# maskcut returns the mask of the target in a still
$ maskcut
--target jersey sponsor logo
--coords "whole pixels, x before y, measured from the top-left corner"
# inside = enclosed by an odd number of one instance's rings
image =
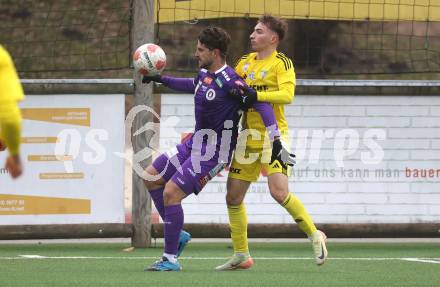
[[[240,174],[241,170],[242,169],[234,168],[231,167],[229,170],[231,173]]]
[[[249,79],[254,80],[255,80],[255,73],[253,70],[249,75]]]
[[[215,81],[217,85],[221,88],[223,87],[223,83],[220,78],[216,78]]]
[[[223,69],[222,74],[225,78],[228,83],[230,81],[230,77],[229,76],[226,72],[226,70],[225,72]]]
[[[269,90],[268,89],[267,85],[250,85],[250,87],[257,91],[258,92],[265,91]]]
[[[210,101],[214,99],[216,96],[215,90],[211,89],[209,89],[206,93],[206,99]]]
[[[213,79],[210,77],[205,77],[203,80],[204,83],[208,85],[210,85],[212,83]]]

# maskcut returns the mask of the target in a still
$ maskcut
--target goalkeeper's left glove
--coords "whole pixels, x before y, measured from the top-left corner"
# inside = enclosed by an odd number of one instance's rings
[[[249,87],[243,87],[242,90],[243,90],[243,94],[242,98],[243,108],[247,110],[248,109],[252,107],[257,101],[257,92],[253,89]]]
[[[253,89],[249,87],[239,86],[241,87],[234,88],[229,91],[229,94],[237,98],[240,102],[240,107],[245,111],[252,107],[257,101],[257,92]]]
[[[284,169],[287,169],[288,166],[293,166],[296,164],[295,155],[289,151],[285,144],[280,138],[277,138],[273,141],[272,146],[272,152],[270,164],[273,164],[276,160],[281,164]]]

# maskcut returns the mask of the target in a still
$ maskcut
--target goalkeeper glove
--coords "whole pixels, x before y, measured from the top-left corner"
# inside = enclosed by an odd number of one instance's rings
[[[247,109],[252,107],[257,101],[257,92],[253,89],[249,87],[246,87],[244,91],[243,98],[243,107]]]
[[[149,84],[151,81],[159,83],[163,83],[161,75],[156,75],[150,76],[144,75],[142,79],[142,83],[147,84]]]
[[[257,92],[253,89],[249,87],[239,86],[241,87],[230,89],[229,94],[236,98],[240,101],[240,107],[245,111],[252,107],[257,101]]]
[[[273,141],[272,146],[272,151],[271,160],[270,164],[272,164],[276,161],[277,161],[281,164],[284,169],[287,169],[287,166],[294,166],[296,163],[295,159],[295,155],[289,151],[285,144],[281,139],[277,138]]]

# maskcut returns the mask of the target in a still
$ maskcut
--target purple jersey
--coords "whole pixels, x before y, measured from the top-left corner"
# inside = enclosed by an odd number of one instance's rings
[[[240,108],[241,98],[232,96],[229,92],[232,88],[237,88],[242,85],[246,85],[243,81],[230,66],[225,65],[213,74],[205,69],[201,69],[196,78],[178,78],[162,76],[162,82],[167,86],[175,90],[194,94],[196,127],[193,136],[157,158],[152,164],[165,181],[171,180],[175,183],[187,194],[193,193],[198,194],[202,187],[230,162],[232,153],[236,146],[239,122],[241,113]],[[272,106],[268,103],[257,103],[252,107],[259,112],[266,127],[268,127],[270,137],[279,135]],[[197,135],[203,135],[207,129],[216,138],[215,142],[207,142],[207,137]],[[207,150],[214,150],[212,156],[206,159]],[[195,144],[199,139],[201,145]]]
[[[217,144],[220,144],[222,132],[225,128],[225,121],[232,121],[232,125],[228,125],[228,129],[232,127],[232,139],[236,141],[238,134],[238,125],[240,118],[240,102],[229,94],[229,90],[233,87],[245,83],[235,72],[231,67],[226,65],[213,74],[202,68],[195,79],[196,86],[195,91],[195,117],[196,121],[195,132],[204,129],[211,129],[217,134]]]
[[[195,112],[195,122],[196,120],[195,132],[206,129],[212,130],[216,136],[216,146],[220,147],[222,140],[222,132],[226,129],[231,129],[232,135],[228,151],[229,155],[232,152],[236,145],[238,133],[238,126],[241,114],[240,107],[240,100],[230,95],[229,92],[232,88],[237,88],[246,84],[237,74],[233,68],[225,64],[222,68],[213,73],[210,72],[205,69],[201,69],[196,78],[192,79],[188,78],[176,78],[163,76],[162,80],[165,85],[173,89],[185,92],[190,92],[194,93]],[[257,103],[254,107],[259,111],[267,127],[272,126],[276,128],[276,122],[272,108],[268,103]],[[188,146],[193,144],[193,138],[187,142]],[[219,149],[217,148],[216,156],[218,156]],[[215,143],[206,143],[210,145]]]

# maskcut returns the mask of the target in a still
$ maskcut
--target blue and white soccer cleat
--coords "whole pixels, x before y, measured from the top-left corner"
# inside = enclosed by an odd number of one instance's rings
[[[191,239],[191,234],[183,230],[180,232],[179,239],[179,243],[178,248],[177,257],[179,257],[188,243]]]
[[[145,268],[144,271],[180,271],[181,269],[180,263],[177,261],[174,263],[170,262],[166,257],[162,257],[161,259],[155,262],[150,266]]]

